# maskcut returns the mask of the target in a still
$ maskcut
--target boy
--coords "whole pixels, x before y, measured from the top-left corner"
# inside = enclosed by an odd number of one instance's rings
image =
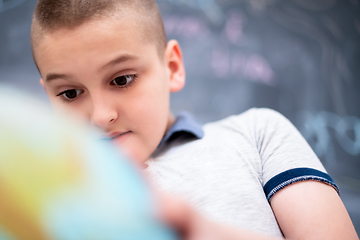
[[[237,231],[209,222],[185,205],[166,206],[168,219],[175,227],[184,231],[189,239],[240,239],[244,238],[259,239],[269,239],[265,236],[252,233],[257,232],[272,236],[299,239],[358,239],[349,217],[337,193],[337,188],[305,141],[288,120],[272,110],[250,110],[238,116],[231,117],[219,122],[205,125],[203,129],[189,115],[181,115],[176,120],[169,110],[169,93],[181,90],[185,82],[185,73],[180,46],[174,39],[167,42],[161,16],[154,0],[60,0],[39,0],[35,10],[31,33],[33,56],[42,77],[41,83],[44,87],[54,108],[63,108],[72,110],[104,131],[104,138],[119,146],[132,158],[145,167],[159,187],[173,193],[179,194],[210,219],[250,231]]]

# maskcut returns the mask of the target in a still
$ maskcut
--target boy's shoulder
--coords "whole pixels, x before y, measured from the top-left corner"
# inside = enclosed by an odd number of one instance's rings
[[[292,126],[289,120],[280,113],[274,110],[267,108],[251,108],[237,115],[232,115],[217,121],[207,123],[203,125],[193,116],[187,112],[181,112],[177,115],[176,120],[164,137],[159,146],[167,142],[171,142],[178,138],[182,139],[184,138],[193,140],[196,139],[203,139],[204,135],[208,135],[217,134],[220,130],[223,134],[227,132],[244,132],[253,133],[252,129],[275,128],[279,125],[286,126]]]
[[[225,121],[238,120],[255,120],[259,121],[269,119],[277,119],[275,120],[287,119],[284,115],[277,111],[269,108],[258,108],[254,107],[247,110],[238,114],[234,114],[217,121],[208,123],[206,124],[211,124]]]
[[[174,148],[180,148],[187,152],[190,149],[199,147],[204,148],[204,147],[208,148],[214,145],[219,145],[229,142],[239,142],[243,147],[254,148],[258,138],[263,138],[272,135],[275,131],[276,135],[283,134],[288,134],[297,129],[282,115],[274,110],[266,108],[252,108],[237,115],[233,115],[220,120],[202,125],[189,113],[182,113],[177,116],[176,120],[161,142],[158,148],[153,155],[157,157],[158,153],[162,153]]]
[[[293,128],[293,126],[289,120],[283,115],[277,111],[269,108],[251,108],[241,113],[236,115],[232,115],[225,118],[217,121],[204,124],[204,131],[210,130],[214,128],[224,128],[224,127],[228,130],[243,130],[257,129],[268,128],[273,129],[279,127],[280,125],[284,127],[289,127]]]

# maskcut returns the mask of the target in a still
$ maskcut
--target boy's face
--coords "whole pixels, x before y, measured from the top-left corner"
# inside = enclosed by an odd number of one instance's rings
[[[139,162],[145,161],[156,148],[166,131],[174,121],[169,109],[169,93],[178,91],[183,87],[185,78],[180,49],[176,41],[169,41],[163,57],[160,57],[155,43],[148,43],[144,40],[140,29],[132,24],[111,19],[88,22],[73,30],[61,29],[46,35],[34,49],[38,66],[42,77],[42,83],[54,108],[63,108],[72,110],[103,130],[105,137],[124,149],[126,153]]]

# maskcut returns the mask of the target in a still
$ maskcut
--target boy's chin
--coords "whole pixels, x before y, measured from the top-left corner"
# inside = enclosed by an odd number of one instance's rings
[[[126,151],[125,149],[121,151],[124,152],[122,153],[126,155],[125,156],[129,159],[137,166],[141,169],[145,168],[144,167],[145,162],[147,161],[148,157],[143,157],[138,155],[140,154],[129,151]]]
[[[139,147],[134,147],[129,144],[129,142],[125,141],[124,142],[118,141],[113,141],[114,144],[120,152],[120,153],[124,155],[136,165],[141,168],[143,168],[145,163],[150,156],[151,154],[152,153],[146,154],[144,150],[140,150]]]

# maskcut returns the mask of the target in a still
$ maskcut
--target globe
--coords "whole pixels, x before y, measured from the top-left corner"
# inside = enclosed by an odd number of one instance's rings
[[[2,86],[0,92],[0,240],[20,240],[28,239],[41,240],[45,239],[58,240],[116,240],[121,239],[138,240],[142,239],[151,240],[169,240],[176,239],[175,234],[157,219],[159,209],[153,195],[138,169],[116,149],[107,142],[101,140],[99,133],[95,130],[67,118],[56,116],[44,103],[29,96],[22,92]]]

